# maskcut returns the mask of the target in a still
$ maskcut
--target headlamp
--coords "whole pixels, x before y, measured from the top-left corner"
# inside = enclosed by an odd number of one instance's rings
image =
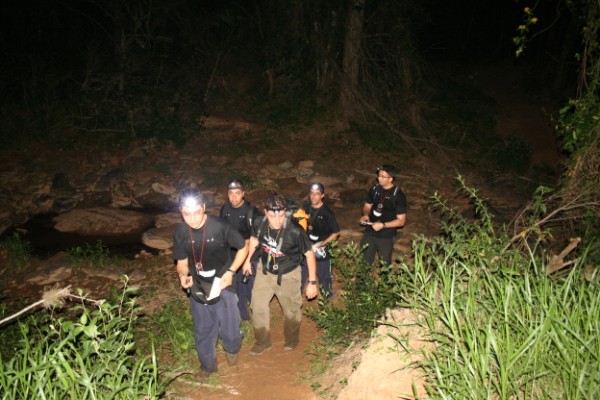
[[[317,190],[321,193],[324,193],[324,186],[320,183],[314,183],[310,185],[309,190]]]
[[[239,180],[235,179],[231,181],[228,186],[228,190],[234,190],[238,189],[243,190],[243,186],[241,182]]]
[[[196,207],[196,206],[200,205],[199,199],[197,197],[193,197],[192,196],[184,198],[182,203],[183,205],[183,207],[190,208]]]
[[[280,206],[274,206],[266,209],[268,210],[266,211],[272,211],[276,213],[285,210],[285,208]]]

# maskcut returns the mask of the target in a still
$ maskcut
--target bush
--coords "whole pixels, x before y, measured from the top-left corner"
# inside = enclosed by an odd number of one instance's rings
[[[6,237],[0,244],[0,249],[3,253],[2,256],[5,260],[7,266],[14,270],[22,270],[26,268],[31,264],[32,258],[32,252],[30,243],[22,238],[22,236],[17,232],[13,232],[12,235]]]
[[[131,296],[131,289],[125,288],[120,303],[97,302],[97,308],[89,308],[84,301],[72,310],[79,314],[76,318],[57,317],[51,312],[46,322],[32,325],[20,323],[21,341],[10,359],[0,358],[0,391],[3,399],[37,399],[41,398],[58,399],[158,399],[162,394],[158,369],[154,352],[146,357],[135,357],[136,344],[133,339],[133,331],[136,321],[136,314],[139,310]]]
[[[493,224],[493,218],[476,190],[466,186],[459,176],[462,192],[466,193],[475,207],[476,220],[467,220],[438,197],[433,198],[433,205],[442,211],[444,222],[439,236],[432,238],[418,237],[413,241],[412,262],[402,262],[395,268],[385,268],[370,281],[360,269],[360,253],[353,243],[334,255],[342,277],[344,306],[340,309],[326,303],[315,317],[320,327],[326,328],[324,339],[350,338],[354,332],[363,332],[372,329],[383,314],[382,307],[398,306],[413,309],[420,318],[418,323],[433,346],[426,352],[420,366],[425,372],[428,395],[433,399],[517,399],[591,399],[600,396],[600,335],[599,271],[584,267],[597,249],[597,244],[591,243],[571,260],[564,260],[572,268],[549,275],[546,266],[550,259],[534,235],[526,234],[508,235],[508,231]],[[533,206],[539,218],[552,213],[539,203],[543,197],[539,197]],[[531,219],[531,228],[525,228],[521,232],[539,232],[539,219]],[[522,238],[521,247],[511,246],[515,238]]]

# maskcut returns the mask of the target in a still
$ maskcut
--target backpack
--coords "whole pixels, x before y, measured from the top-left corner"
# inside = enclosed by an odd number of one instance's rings
[[[280,229],[282,230],[276,248],[278,252],[282,249],[283,242],[287,232],[288,224],[295,222],[294,212],[288,209],[285,213],[285,218],[282,226]],[[263,216],[258,228],[256,235],[257,238],[260,238],[261,233],[264,229],[264,228],[268,223],[267,216]],[[283,271],[279,268],[277,275],[277,284],[281,286],[282,275]],[[267,266],[263,264],[263,274],[267,274]]]
[[[292,219],[296,221],[303,229],[305,232],[308,230],[309,220],[309,216],[303,208],[297,205],[295,199],[291,198],[286,198],[287,208],[286,215],[291,212]]]
[[[399,186],[395,186],[394,191],[390,199],[394,205],[395,208],[397,200],[397,195],[399,188]],[[381,187],[379,184],[375,184],[372,189],[374,190],[374,196],[372,197],[376,198],[377,196],[381,196],[381,192],[380,191]]]

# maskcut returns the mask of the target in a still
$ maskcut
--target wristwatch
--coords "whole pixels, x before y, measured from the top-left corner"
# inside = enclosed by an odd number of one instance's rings
[[[317,280],[308,280],[307,284],[308,282],[308,284],[317,285],[318,281],[317,283]]]

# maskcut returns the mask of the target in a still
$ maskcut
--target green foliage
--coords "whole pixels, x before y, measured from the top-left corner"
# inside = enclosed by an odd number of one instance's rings
[[[571,271],[551,276],[545,275],[548,256],[541,246],[524,241],[524,250],[507,250],[505,246],[509,239],[507,232],[493,224],[493,217],[476,189],[469,188],[459,175],[460,190],[470,198],[475,210],[475,220],[468,220],[437,195],[433,196],[434,207],[442,212],[441,235],[432,238],[418,237],[414,240],[410,262],[402,261],[393,269],[382,269],[379,274],[365,274],[360,265],[360,250],[353,243],[334,253],[334,262],[339,266],[343,288],[343,306],[339,308],[324,302],[319,312],[311,315],[325,329],[323,346],[371,329],[382,315],[385,307],[400,306],[413,309],[425,339],[433,344],[419,364],[426,375],[428,396],[433,399],[510,399],[596,398],[600,393],[600,377],[596,373],[600,368],[600,300],[597,295],[600,285],[600,271],[583,268],[600,246],[592,242],[575,257]],[[527,221],[532,224],[550,212],[544,201],[550,189],[541,187],[535,194]],[[399,336],[398,341],[402,348],[404,339]],[[566,360],[557,364],[556,359]]]
[[[176,364],[184,365],[190,367],[197,361],[193,331],[193,324],[187,300],[180,296],[174,297],[159,310],[152,315],[148,331],[153,342],[156,342],[156,346],[161,356],[164,350]]]
[[[135,357],[136,344],[132,333],[137,320],[136,314],[139,310],[130,294],[130,289],[126,287],[118,303],[99,302],[95,308],[88,307],[84,301],[73,310],[78,313],[76,318],[58,317],[51,312],[45,324],[20,324],[22,339],[11,359],[0,358],[0,390],[3,399],[37,399],[41,398],[62,399],[132,399],[136,398],[157,399],[163,395],[154,351],[149,357]]]
[[[526,47],[526,44],[529,37],[531,27],[538,22],[538,18],[534,16],[533,10],[529,7],[525,7],[524,10],[523,19],[522,23],[518,26],[517,31],[517,36],[513,37],[513,42],[516,47],[515,55],[518,57],[522,55]]]
[[[560,115],[558,128],[563,140],[563,149],[571,154],[588,146],[597,138],[600,122],[600,102],[597,97],[591,93],[581,98],[569,101],[560,111]]]
[[[10,236],[5,237],[0,244],[0,249],[5,265],[12,269],[22,270],[28,267],[32,259],[30,242],[25,241],[21,235],[17,232],[13,232]]]
[[[86,243],[82,246],[78,246],[68,249],[67,252],[72,261],[79,264],[88,264],[98,268],[102,268],[107,266],[114,262],[113,258],[110,254],[109,248],[103,244],[101,240],[97,240],[94,244]]]
[[[382,265],[378,271],[367,265],[362,260],[361,253],[362,249],[352,242],[343,248],[333,247],[330,251],[339,273],[339,277],[342,287],[342,303],[338,305],[331,302],[320,300],[320,306],[318,310],[307,310],[308,315],[316,321],[318,326],[324,329],[322,337],[327,345],[348,344],[357,333],[366,334],[373,328],[378,317],[389,307],[395,306],[397,301],[397,282],[392,266]]]

